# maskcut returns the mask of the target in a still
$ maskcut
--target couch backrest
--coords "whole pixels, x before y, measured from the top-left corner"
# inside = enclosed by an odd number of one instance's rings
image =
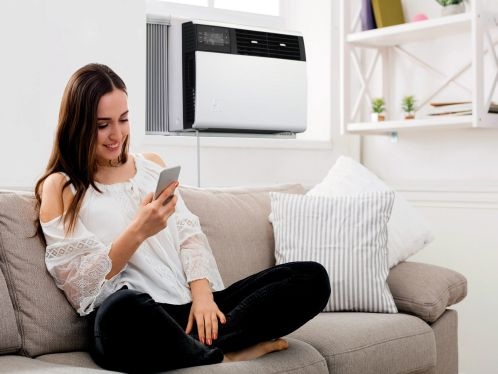
[[[17,326],[14,310],[9,293],[3,272],[4,271],[0,270],[0,335],[0,355],[17,352],[21,347],[21,338]]]
[[[44,244],[36,234],[36,220],[35,199],[31,193],[0,192],[0,267],[5,277],[20,333],[21,343],[21,353],[32,357],[42,354],[86,349],[88,345],[86,330],[86,319],[79,317],[67,301],[64,295],[56,286],[52,278],[46,269],[44,260],[45,250]],[[3,330],[1,336],[4,341]]]
[[[25,192],[12,192],[0,191],[0,316],[0,353],[14,352],[20,349],[22,354],[33,357],[44,354],[88,349],[87,324],[86,318],[79,317],[67,301],[62,291],[57,288],[46,268],[44,260],[45,246],[36,234],[36,219],[35,200],[33,194]],[[274,240],[272,226],[268,219],[270,208],[269,191],[277,191],[291,193],[303,193],[304,189],[300,184],[265,187],[212,189],[180,188],[186,204],[199,218],[210,243],[226,285],[274,264]]]
[[[227,286],[242,278],[269,267],[275,264],[273,228],[268,218],[271,210],[269,191],[303,194],[305,190],[301,184],[287,184],[265,187],[202,189],[180,186],[180,193],[187,206],[195,215],[199,217],[202,228],[207,237],[212,249],[225,285]]]

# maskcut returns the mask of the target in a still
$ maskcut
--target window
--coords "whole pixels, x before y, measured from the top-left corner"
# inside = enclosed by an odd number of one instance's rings
[[[219,8],[232,10],[244,12],[256,13],[277,16],[280,14],[279,4],[279,0],[253,0],[249,1],[245,0],[214,0],[214,7]]]
[[[186,5],[205,6],[210,6],[208,5],[209,1],[207,0],[173,0],[167,2],[173,2]]]
[[[187,5],[203,6],[211,8],[224,9],[242,12],[253,13],[275,16],[280,16],[280,0],[253,0],[249,1],[245,0],[173,0],[169,1],[165,1]]]

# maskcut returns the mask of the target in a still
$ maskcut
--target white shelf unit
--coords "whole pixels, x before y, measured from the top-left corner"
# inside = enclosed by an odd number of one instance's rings
[[[341,106],[341,132],[363,135],[395,133],[402,131],[485,127],[490,128],[498,128],[498,114],[487,113],[498,79],[498,60],[496,47],[498,41],[493,39],[493,34],[498,28],[498,9],[485,9],[483,0],[474,0],[470,5],[470,10],[465,13],[365,31],[358,31],[360,22],[359,14],[360,4],[350,0],[341,0]],[[389,75],[391,71],[389,49],[394,49],[425,69],[444,78],[441,86],[433,93],[423,100],[421,105],[426,105],[435,96],[451,84],[460,84],[455,80],[465,71],[470,69],[472,76],[472,87],[465,87],[472,99],[473,106],[472,115],[462,116],[442,116],[419,118],[412,120],[399,120],[380,122],[369,122],[365,120],[365,104],[369,109],[372,98],[369,86],[377,61],[382,60],[381,74],[382,96],[388,102],[394,102],[389,95]],[[432,67],[430,63],[422,61],[402,48],[403,44],[428,41],[456,34],[467,34],[471,45],[471,54],[469,63],[450,76]],[[484,55],[489,53],[496,68],[494,77],[485,77],[492,80],[491,89],[484,93]],[[354,104],[352,98],[352,80],[353,67],[355,69],[361,86]],[[364,47],[374,51],[374,56],[367,67],[357,53]],[[355,5],[358,5],[357,13],[353,15],[352,10]]]

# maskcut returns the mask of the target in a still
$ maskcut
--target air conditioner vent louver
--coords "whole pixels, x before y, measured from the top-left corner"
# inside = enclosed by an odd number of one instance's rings
[[[240,29],[236,29],[236,41],[238,54],[245,55],[268,57],[278,58],[282,59],[299,60],[301,59],[301,51],[298,36],[255,31]]]
[[[167,132],[168,119],[167,72],[167,25],[165,24],[153,21],[148,21],[146,27],[147,32],[146,37],[146,111],[146,134],[162,134]]]

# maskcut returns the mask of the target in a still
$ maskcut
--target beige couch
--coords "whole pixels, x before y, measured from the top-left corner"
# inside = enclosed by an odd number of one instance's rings
[[[466,280],[462,275],[444,268],[406,261],[392,269],[388,281],[400,314],[350,313],[323,313],[289,336],[290,347],[286,351],[269,354],[257,360],[176,370],[175,373],[373,373],[457,373],[458,352],[457,335],[457,312],[446,308],[463,299],[466,294]],[[34,235],[36,215],[33,196],[28,193],[1,191],[0,199],[0,373],[83,373],[104,372],[91,359],[87,352],[89,339],[86,334],[86,320],[77,316],[44,268],[44,244]],[[267,217],[270,210],[268,190],[302,194],[303,188],[299,185],[284,185],[267,188],[211,189],[182,188],[182,195],[187,205],[200,218],[203,228],[209,239],[226,285],[273,264],[273,231]]]

